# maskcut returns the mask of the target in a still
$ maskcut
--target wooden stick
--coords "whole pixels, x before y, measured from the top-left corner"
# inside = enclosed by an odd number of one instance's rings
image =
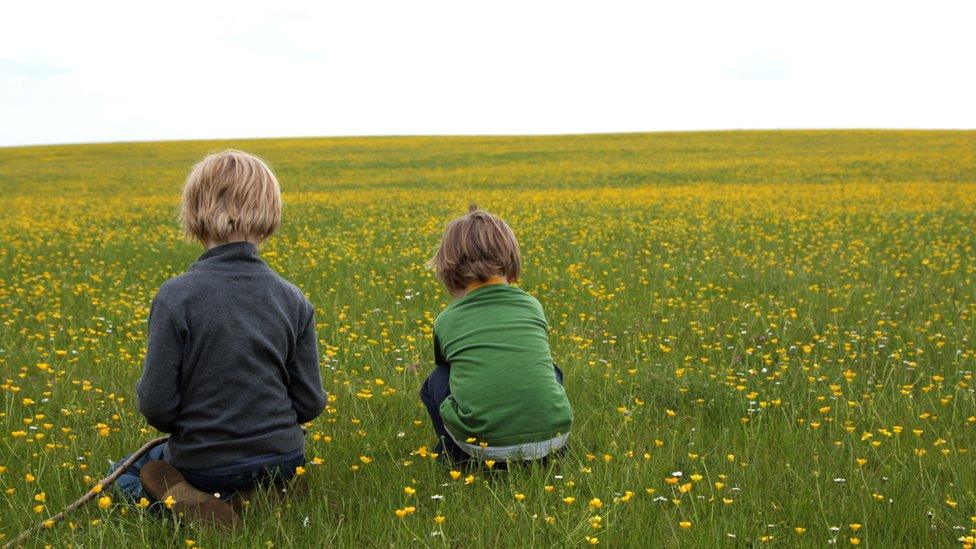
[[[19,546],[47,524],[49,527],[65,518],[68,514],[92,500],[100,491],[89,490],[85,495],[69,505],[65,509],[53,516],[20,533],[17,537],[4,545],[3,549],[10,549],[15,546]],[[164,436],[148,441],[106,477],[99,481],[98,485],[103,489],[109,486],[138,460],[154,447],[167,441],[168,437]]]

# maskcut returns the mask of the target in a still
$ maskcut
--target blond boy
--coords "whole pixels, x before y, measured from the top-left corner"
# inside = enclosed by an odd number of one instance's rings
[[[145,494],[157,500],[175,502],[175,510],[188,518],[200,518],[231,526],[238,521],[232,508],[222,501],[237,492],[291,477],[304,462],[304,436],[300,425],[320,415],[327,399],[320,378],[314,310],[300,290],[280,277],[260,257],[257,246],[271,236],[280,225],[281,203],[278,179],[261,159],[244,152],[229,150],[209,155],[193,168],[183,188],[181,218],[185,233],[202,244],[206,251],[181,275],[164,282],[153,301],[149,319],[147,351],[142,375],[137,384],[138,408],[150,425],[171,435],[167,443],[155,449],[117,481],[121,490],[136,500]]]

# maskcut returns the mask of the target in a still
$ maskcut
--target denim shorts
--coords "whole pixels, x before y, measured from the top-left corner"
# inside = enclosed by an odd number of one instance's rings
[[[245,470],[219,474],[206,470],[194,470],[178,468],[191,485],[204,492],[219,494],[222,499],[228,499],[238,491],[266,485],[276,480],[285,481],[289,480],[294,476],[296,468],[305,464],[304,453],[296,456],[282,456],[278,459],[274,456],[264,459]],[[143,497],[152,500],[151,496],[143,489],[139,476],[142,467],[151,461],[163,460],[166,442],[154,447],[116,479],[115,486],[128,500],[137,501]],[[115,470],[130,456],[126,456],[111,466],[111,471]]]

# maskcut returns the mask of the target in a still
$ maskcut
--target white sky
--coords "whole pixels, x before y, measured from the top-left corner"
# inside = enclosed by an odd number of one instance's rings
[[[531,0],[501,1],[343,0],[303,4],[280,1],[69,2],[7,1],[0,11],[0,145],[128,140],[319,135],[557,133],[748,128],[824,128],[829,127],[976,128],[976,2],[831,0],[617,2],[608,0],[546,2]]]

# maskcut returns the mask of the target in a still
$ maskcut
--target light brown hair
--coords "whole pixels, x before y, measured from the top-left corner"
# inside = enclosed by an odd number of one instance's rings
[[[258,242],[266,240],[279,227],[281,218],[281,201],[279,184],[273,172],[260,158],[241,151],[229,149],[221,152],[210,154],[195,166],[189,175],[183,188],[180,218],[186,235],[205,243],[225,243],[234,237]]]
[[[468,214],[454,220],[447,226],[436,254],[427,262],[427,266],[435,271],[438,278],[453,295],[461,295],[470,284],[485,281],[494,276],[502,276],[513,282],[517,280],[520,273],[520,255],[518,242],[513,231],[505,221],[472,204]]]

